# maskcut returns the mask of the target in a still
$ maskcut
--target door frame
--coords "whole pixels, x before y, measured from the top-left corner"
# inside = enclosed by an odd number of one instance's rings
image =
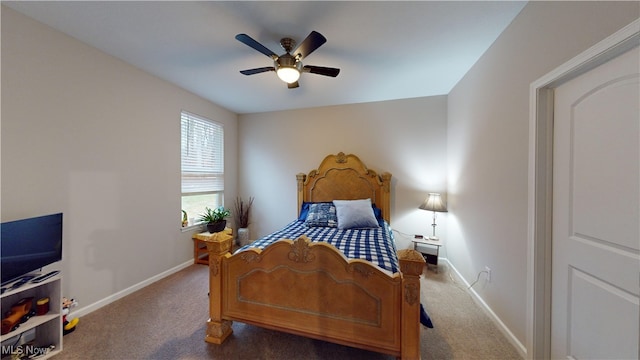
[[[528,359],[550,358],[551,350],[551,285],[552,273],[551,269],[553,177],[553,133],[554,89],[560,85],[637,46],[640,42],[640,18],[530,84],[529,119],[528,197],[527,262],[527,309],[526,346]]]

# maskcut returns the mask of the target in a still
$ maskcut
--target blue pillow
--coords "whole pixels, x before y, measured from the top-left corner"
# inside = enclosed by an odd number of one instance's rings
[[[308,214],[309,208],[309,206],[313,203],[309,202],[303,202],[302,206],[301,207],[298,219],[300,221],[305,221]]]
[[[380,226],[375,216],[371,202],[371,199],[364,199],[360,200],[334,200],[333,202],[336,208],[336,212],[338,223],[338,228],[341,229],[366,228],[376,228]]]
[[[337,227],[338,223],[336,213],[336,207],[331,203],[311,203],[308,208],[308,212],[307,216],[305,220],[305,225],[312,227]]]
[[[375,204],[372,204],[373,212],[374,210],[374,215],[377,221],[379,226],[382,227],[384,226],[384,221],[385,221],[382,215],[382,210],[376,207]]]
[[[300,212],[299,214],[298,221],[305,221],[308,215],[310,205],[319,203],[323,203],[334,204],[331,202],[303,202],[301,206]]]

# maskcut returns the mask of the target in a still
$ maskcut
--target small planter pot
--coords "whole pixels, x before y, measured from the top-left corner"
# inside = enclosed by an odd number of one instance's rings
[[[249,240],[250,236],[248,228],[239,228],[237,231],[237,242],[241,247],[246,245],[250,243],[251,241]]]
[[[206,227],[209,233],[214,233],[219,232],[224,230],[226,226],[226,220],[222,220],[220,221],[207,223]]]

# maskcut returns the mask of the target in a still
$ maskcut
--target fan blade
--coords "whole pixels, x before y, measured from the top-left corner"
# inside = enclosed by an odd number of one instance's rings
[[[289,89],[291,89],[298,88],[299,86],[299,85],[298,81],[297,81],[293,83],[289,83],[287,84]]]
[[[273,67],[264,67],[260,68],[257,68],[245,70],[239,72],[245,75],[251,75],[266,72],[271,71],[275,71],[275,68]]]
[[[245,34],[239,34],[235,36],[237,40],[262,53],[267,56],[275,60],[278,58],[278,55],[274,53],[270,50],[249,36]]]
[[[301,61],[304,57],[305,58],[322,45],[328,40],[325,37],[316,31],[312,31],[302,43],[300,43],[298,47],[293,51],[292,56],[299,56]]]
[[[337,77],[340,71],[341,70],[337,68],[323,67],[308,65],[303,66],[303,71],[326,76]]]

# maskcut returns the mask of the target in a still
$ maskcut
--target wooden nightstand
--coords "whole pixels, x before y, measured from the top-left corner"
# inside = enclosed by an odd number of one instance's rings
[[[438,271],[438,264],[439,250],[443,243],[439,240],[431,240],[423,238],[414,238],[412,239],[414,250],[419,251],[424,257],[426,261],[428,267],[430,265],[434,265],[436,274]],[[421,249],[417,248],[420,244]]]
[[[233,233],[231,228],[225,228],[223,231],[215,233],[204,232],[193,235],[192,239],[194,240],[194,264],[203,264],[208,265],[209,263],[207,247],[205,241],[208,240],[216,240],[221,241],[233,238]],[[231,248],[230,251],[234,251]]]

